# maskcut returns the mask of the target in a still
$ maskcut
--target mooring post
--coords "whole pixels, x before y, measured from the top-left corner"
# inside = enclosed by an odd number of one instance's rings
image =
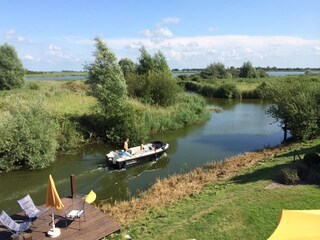
[[[71,189],[71,193],[72,199],[76,194],[76,179],[74,174],[71,174],[70,177]]]

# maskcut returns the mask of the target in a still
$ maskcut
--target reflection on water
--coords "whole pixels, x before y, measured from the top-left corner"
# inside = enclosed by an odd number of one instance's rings
[[[270,124],[275,121],[264,113],[269,104],[260,101],[250,100],[233,100],[213,99],[208,102],[208,108],[222,108],[222,113],[212,113],[211,119],[206,122],[192,125],[180,130],[152,136],[152,140],[162,140],[171,144],[166,155],[154,163],[150,162],[123,170],[109,170],[105,164],[105,153],[111,151],[112,147],[99,144],[82,146],[75,153],[63,154],[58,155],[53,165],[47,169],[36,171],[28,171],[24,170],[0,174],[0,209],[6,209],[10,214],[19,210],[16,200],[29,193],[37,204],[43,204],[45,199],[48,175],[52,174],[59,192],[60,196],[66,196],[70,194],[70,185],[69,178],[70,174],[75,174],[77,183],[76,189],[78,193],[88,193],[92,188],[97,194],[97,202],[111,202],[127,199],[141,191],[148,189],[158,178],[162,178],[171,174],[184,172],[211,161],[217,161],[241,153],[279,144],[282,139],[281,129],[275,124]]]

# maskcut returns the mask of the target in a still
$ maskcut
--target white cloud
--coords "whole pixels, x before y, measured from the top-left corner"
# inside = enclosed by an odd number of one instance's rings
[[[49,47],[50,51],[56,52],[57,51],[61,51],[61,47],[60,47],[50,44]]]
[[[180,18],[174,17],[167,17],[163,19],[162,18],[161,24],[165,25],[170,24],[178,24],[180,22]]]
[[[173,37],[173,33],[166,27],[162,27],[164,28],[160,28],[155,31],[155,35],[156,37],[165,38],[169,38]]]
[[[220,29],[216,27],[209,27],[208,30],[210,32],[215,32]]]
[[[313,47],[314,52],[318,55],[320,55],[320,46],[317,46]]]
[[[320,66],[320,59],[311,56],[310,48],[316,53],[320,53],[320,39],[310,40],[296,37],[286,36],[257,36],[235,35],[208,36],[188,37],[174,37],[168,28],[168,32],[162,31],[158,42],[154,31],[151,38],[138,38],[132,39],[128,38],[118,39],[105,39],[109,46],[117,52],[124,48],[136,52],[134,57],[138,58],[139,52],[135,50],[139,48],[143,45],[152,53],[161,50],[168,59],[170,66],[174,68],[197,67],[204,67],[213,62],[221,61],[227,66],[240,66],[246,61],[250,61],[257,66],[262,66],[309,67]]]
[[[143,36],[151,39],[149,40],[155,43],[159,43],[163,41],[168,38],[172,38],[173,37],[173,33],[172,32],[168,27],[167,25],[172,24],[178,24],[180,21],[180,19],[176,17],[167,17],[163,19],[158,23],[157,23],[154,30],[145,29],[140,32],[142,35]]]
[[[30,60],[34,60],[34,57],[30,55],[26,54],[28,55],[26,55],[23,57],[21,58],[23,59]]]
[[[143,36],[148,37],[152,37],[154,35],[150,30],[146,29],[144,30],[142,30],[141,33]]]
[[[71,57],[63,52],[61,48],[61,47],[53,45],[54,44],[50,44],[49,47],[49,54],[51,55],[59,58],[68,59],[68,60],[72,58]]]
[[[5,39],[10,41],[23,42],[25,41],[25,38],[21,36],[18,36],[15,31],[16,30],[10,30],[6,32],[5,35]]]

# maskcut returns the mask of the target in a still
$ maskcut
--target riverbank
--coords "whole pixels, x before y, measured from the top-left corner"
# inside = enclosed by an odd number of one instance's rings
[[[271,235],[277,224],[277,217],[282,209],[320,209],[320,204],[318,200],[319,188],[313,185],[286,186],[279,184],[280,170],[292,164],[293,156],[297,153],[301,156],[311,151],[320,150],[320,138],[316,140],[279,146],[273,149],[265,149],[261,151],[236,156],[219,163],[212,163],[183,175],[176,175],[158,181],[146,192],[128,202],[121,202],[113,206],[107,204],[99,207],[121,223],[125,228],[123,232],[127,233],[134,239],[212,239],[212,235],[217,239],[265,239]]]

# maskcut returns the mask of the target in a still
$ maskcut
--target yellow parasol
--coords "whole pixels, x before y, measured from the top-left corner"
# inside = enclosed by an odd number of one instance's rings
[[[62,209],[64,206],[62,202],[56,189],[55,184],[51,175],[49,175],[49,179],[48,183],[46,199],[46,206],[49,207],[54,207],[58,210]],[[59,236],[60,234],[60,230],[59,228],[55,228],[54,217],[54,213],[52,208],[52,227],[53,227],[49,232],[48,230],[48,235],[53,238]]]
[[[282,212],[279,219],[279,223],[276,229],[273,233],[267,240],[315,240],[320,239],[320,210],[282,210]]]
[[[48,183],[46,199],[46,206],[49,207],[54,207],[58,210],[62,209],[64,207],[63,203],[62,203],[58,193],[56,189],[55,184],[51,175],[49,175],[49,179]]]

